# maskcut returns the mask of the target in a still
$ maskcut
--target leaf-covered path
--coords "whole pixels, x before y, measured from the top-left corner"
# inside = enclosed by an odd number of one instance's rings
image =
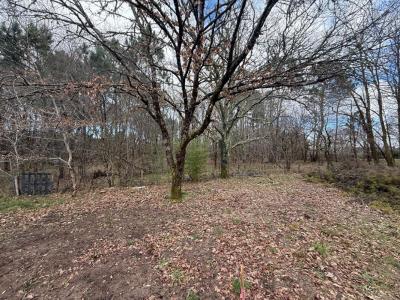
[[[112,188],[83,195],[76,199],[67,199],[64,204],[35,211],[0,214],[0,299],[230,299],[238,299],[237,290],[232,283],[238,278],[240,264],[244,267],[248,299],[400,299],[400,219],[396,216],[388,216],[357,203],[349,196],[333,187],[305,182],[299,176],[272,176],[274,177],[235,178],[224,181],[210,181],[186,186],[187,192],[183,203],[170,203],[165,197],[167,186],[117,189]]]

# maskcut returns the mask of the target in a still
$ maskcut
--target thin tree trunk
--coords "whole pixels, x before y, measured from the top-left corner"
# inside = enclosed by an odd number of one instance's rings
[[[394,162],[393,156],[388,141],[388,135],[387,128],[385,123],[384,112],[383,101],[382,96],[379,76],[377,72],[377,66],[373,66],[376,68],[374,69],[372,68],[371,72],[374,76],[374,83],[377,90],[378,113],[382,134],[382,140],[384,149],[384,156],[388,166],[393,167],[395,163]]]
[[[19,196],[20,194],[20,190],[19,186],[18,175],[16,175],[15,177],[14,175],[14,180],[15,188],[16,196]]]
[[[226,142],[226,138],[223,136],[222,136],[219,142],[220,148],[220,177],[223,178],[228,178],[229,176],[229,156],[228,147]]]
[[[18,135],[18,133],[15,138],[15,142],[13,144],[14,151],[16,159],[16,170],[14,180],[15,186],[16,196],[19,196],[20,194],[19,180],[18,179],[20,172],[19,154],[17,145]]]
[[[334,154],[335,162],[338,162],[337,146],[338,138],[338,133],[339,111],[341,101],[339,100],[338,100],[335,113],[335,134],[334,139],[333,150]]]
[[[68,154],[67,167],[68,168],[71,179],[72,187],[73,192],[72,195],[75,196],[77,191],[77,178],[75,170],[72,164],[73,159],[72,150],[71,150],[67,135],[64,133],[62,134],[65,147]]]
[[[64,145],[66,150],[68,154],[68,160],[66,161],[62,160],[66,163],[71,178],[72,188],[73,192],[72,195],[75,196],[77,191],[77,179],[75,170],[72,163],[73,163],[73,156],[69,141],[67,134],[63,130],[62,134]],[[55,109],[56,111],[57,117],[61,119],[61,116],[60,111],[54,98],[52,96],[52,101]]]
[[[367,141],[369,148],[371,156],[375,164],[379,164],[379,159],[378,152],[376,146],[375,139],[373,131],[373,124],[371,114],[371,100],[369,82],[367,78],[366,69],[367,68],[365,64],[366,59],[363,55],[362,49],[360,47],[360,54],[361,70],[360,68],[361,74],[361,81],[363,86],[364,94],[365,94],[364,98],[360,97],[359,98],[362,103],[364,110],[365,108],[365,113],[361,108],[356,96],[353,95],[354,101],[359,112],[362,126],[365,132],[367,137]]]

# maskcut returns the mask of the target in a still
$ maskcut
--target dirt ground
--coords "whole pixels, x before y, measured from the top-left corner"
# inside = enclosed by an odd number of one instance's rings
[[[109,188],[66,199],[63,204],[36,210],[0,214],[0,299],[239,299],[233,283],[239,276],[240,264],[245,269],[246,299],[400,299],[400,218],[395,215],[385,215],[355,201],[352,197],[337,189],[326,185],[309,183],[294,174],[269,177],[235,178],[223,181],[218,180],[184,185],[187,192],[183,203],[170,203],[166,198],[167,186],[156,186],[141,188]]]

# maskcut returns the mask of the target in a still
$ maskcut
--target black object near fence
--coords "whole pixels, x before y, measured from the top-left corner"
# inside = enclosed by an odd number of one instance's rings
[[[50,173],[35,172],[33,173],[24,173],[18,176],[18,182],[20,194],[35,195],[42,195],[51,193],[53,185],[52,179]]]

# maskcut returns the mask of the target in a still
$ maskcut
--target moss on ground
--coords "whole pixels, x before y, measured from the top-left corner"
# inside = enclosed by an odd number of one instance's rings
[[[19,197],[0,197],[0,213],[4,213],[19,210],[30,210],[49,207],[55,205],[60,204],[64,201],[58,197],[57,199],[49,196],[21,196]]]
[[[387,214],[396,213],[400,213],[400,175],[395,173],[380,174],[357,169],[353,170],[341,169],[335,169],[334,171],[330,170],[322,170],[311,172],[306,175],[306,180],[310,182],[329,183],[333,184],[357,196],[357,198],[367,203],[372,207],[381,211]]]

